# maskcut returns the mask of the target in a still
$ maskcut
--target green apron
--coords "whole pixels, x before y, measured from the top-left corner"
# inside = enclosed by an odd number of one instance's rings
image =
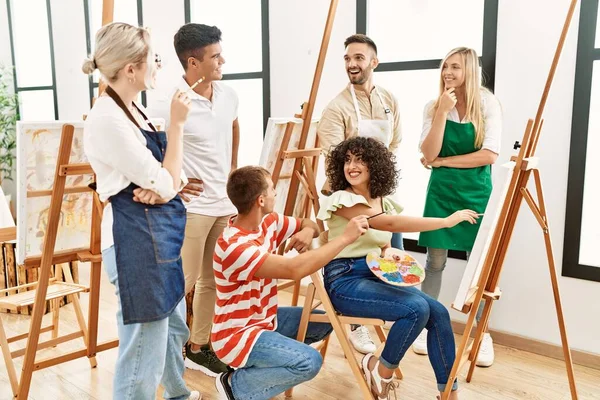
[[[424,217],[435,217],[444,218],[459,210],[469,209],[479,213],[484,213],[492,190],[491,175],[491,165],[472,168],[454,168],[446,167],[432,168],[431,174],[428,186],[424,213]],[[418,245],[426,247],[467,251],[471,251],[481,223],[480,217],[476,225],[463,221],[455,227],[420,233]],[[439,157],[445,157],[468,154],[479,150],[474,146],[475,130],[472,123],[458,123],[451,121],[446,121],[443,142]]]

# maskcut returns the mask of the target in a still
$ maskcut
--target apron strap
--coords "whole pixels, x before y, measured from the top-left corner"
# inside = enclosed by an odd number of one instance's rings
[[[355,92],[354,86],[351,83],[350,86],[350,91],[352,96],[353,102],[353,103],[357,117],[357,121],[359,122],[362,120],[360,110],[358,105],[357,98]]]
[[[111,86],[107,86],[105,90],[108,96],[112,98],[115,102],[125,113],[131,122],[132,122],[140,129],[142,129],[139,123],[133,116],[122,100],[119,96],[114,90]],[[157,131],[153,124],[149,120],[146,115],[142,112],[140,108],[133,101],[133,104],[150,128],[155,132]]]

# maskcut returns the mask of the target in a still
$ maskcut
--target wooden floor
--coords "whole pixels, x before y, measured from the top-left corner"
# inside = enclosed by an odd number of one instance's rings
[[[460,387],[459,395],[461,399],[524,399],[557,400],[570,399],[569,389],[564,364],[557,360],[496,345],[496,361],[492,367],[485,369],[478,368],[471,383],[465,383],[465,373],[461,374],[459,381]],[[98,354],[98,367],[92,370],[87,359],[76,360],[34,373],[30,393],[30,399],[43,400],[94,399],[104,400],[112,398],[112,383],[117,350],[113,349]],[[348,367],[335,336],[331,342],[323,368],[315,379],[296,388],[293,399],[346,400],[361,400],[361,396]],[[433,373],[427,357],[416,355],[410,350],[401,365],[405,376],[398,389],[398,399],[413,400],[434,399],[437,393]],[[116,299],[112,287],[103,274],[101,302],[99,342],[116,337],[115,317]],[[579,399],[600,399],[600,370],[575,366]],[[220,399],[214,387],[214,380],[196,371],[185,370],[185,378],[190,388],[202,391],[204,400]],[[8,336],[28,331],[29,317],[1,313],[1,317]],[[61,309],[61,334],[75,331],[75,316],[70,304]],[[0,400],[8,400],[12,398],[4,363],[0,363]],[[83,346],[79,339],[58,347],[40,352],[38,357],[65,352]],[[289,304],[289,294],[283,292],[280,297],[281,304]],[[87,266],[81,265],[80,278],[85,281],[87,274]],[[82,307],[87,311],[87,294],[82,296]],[[16,360],[17,370],[21,368],[21,358]],[[48,323],[51,316],[47,315],[43,320]],[[283,400],[285,396],[281,395],[276,399]]]

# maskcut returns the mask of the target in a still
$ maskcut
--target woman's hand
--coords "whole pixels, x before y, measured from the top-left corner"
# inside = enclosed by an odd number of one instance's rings
[[[456,96],[454,92],[455,88],[450,88],[443,93],[440,97],[439,106],[438,110],[446,114],[450,112],[455,106],[457,102]]]
[[[191,107],[191,101],[185,92],[177,90],[173,96],[171,103],[170,118],[170,123],[173,125],[183,125],[187,118],[187,116]]]
[[[430,162],[427,161],[425,157],[421,157],[420,162],[421,160],[422,165],[427,169],[436,168],[438,168],[442,166],[443,158],[439,157]]]
[[[383,257],[385,256],[385,252],[389,249],[391,248],[391,244],[389,243],[386,244],[386,245],[381,248],[381,252],[380,256]]]
[[[476,224],[479,217],[479,214],[471,210],[460,210],[445,218],[446,228],[451,228],[464,221],[466,221],[472,224]]]
[[[140,203],[153,205],[158,204],[164,204],[169,201],[162,199],[158,194],[151,190],[139,188],[133,190],[134,195],[133,200]]]

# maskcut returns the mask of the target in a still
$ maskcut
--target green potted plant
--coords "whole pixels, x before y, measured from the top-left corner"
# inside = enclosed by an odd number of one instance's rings
[[[18,98],[12,89],[13,73],[11,67],[0,66],[0,182],[5,179],[12,180],[13,165],[15,160],[16,140],[16,123],[18,119]]]
[[[13,77],[13,67],[0,66],[0,184],[5,180],[13,180],[13,168],[15,160],[16,142],[16,123],[19,118],[18,111],[18,97],[12,89]],[[10,205],[10,200],[8,199]]]

